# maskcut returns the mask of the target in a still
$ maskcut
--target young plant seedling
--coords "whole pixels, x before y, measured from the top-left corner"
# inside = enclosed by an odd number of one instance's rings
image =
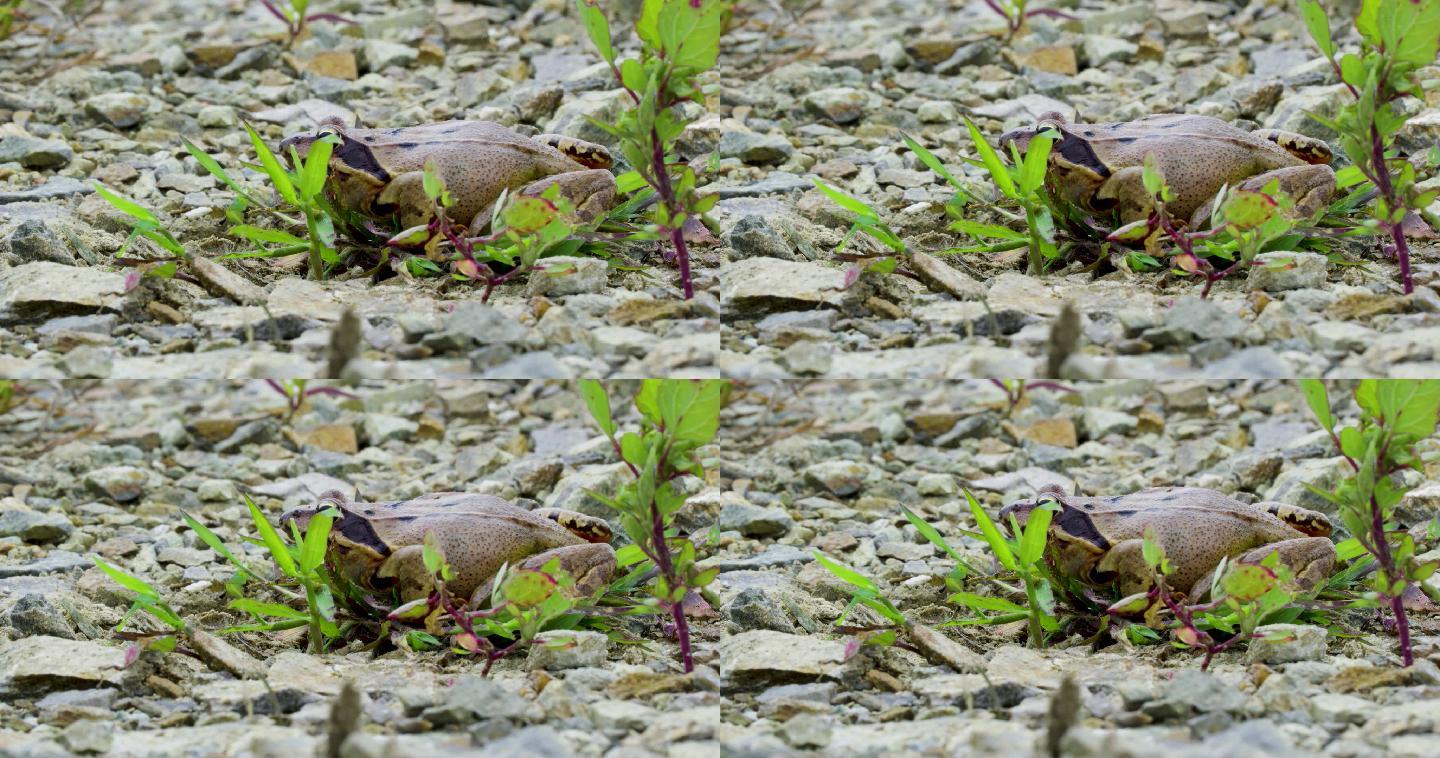
[[[1404,223],[1408,212],[1424,210],[1440,196],[1440,188],[1421,192],[1416,185],[1416,166],[1394,149],[1394,139],[1409,119],[1399,101],[1408,96],[1424,101],[1427,95],[1416,73],[1424,66],[1433,66],[1440,48],[1440,2],[1407,0],[1364,0],[1354,22],[1361,40],[1360,53],[1339,56],[1324,9],[1314,0],[1302,0],[1299,9],[1311,36],[1352,98],[1330,119],[1310,112],[1310,116],[1338,134],[1340,145],[1351,162],[1375,190],[1369,225],[1387,240],[1382,244],[1386,253],[1396,258],[1403,292],[1410,294],[1414,287]]]
[[[702,569],[696,565],[696,545],[690,538],[680,535],[674,524],[675,516],[686,503],[686,495],[679,480],[686,476],[705,477],[705,466],[697,451],[712,441],[718,432],[719,414],[727,383],[721,380],[643,380],[634,402],[641,418],[641,429],[618,435],[619,425],[613,420],[609,398],[603,385],[593,380],[581,380],[580,391],[592,417],[633,478],[610,496],[588,490],[588,494],[617,511],[623,530],[656,569],[649,588],[654,607],[670,617],[685,672],[694,668],[685,604],[688,593],[704,589],[720,573],[718,568]]]
[[[124,258],[125,254],[136,237],[143,237],[174,256],[168,259],[159,259],[140,261],[137,268],[128,275],[125,287],[128,292],[136,285],[141,277],[168,279],[175,275],[179,262],[189,257],[185,248],[150,210],[96,182],[95,191],[112,206],[130,218],[131,231],[122,247],[116,254],[117,261],[134,262]]]
[[[1412,666],[1414,658],[1403,595],[1415,585],[1427,589],[1426,580],[1435,574],[1440,562],[1418,559],[1414,537],[1395,523],[1397,506],[1409,488],[1397,474],[1406,469],[1425,470],[1416,449],[1417,443],[1435,434],[1440,407],[1440,380],[1362,380],[1353,394],[1362,416],[1356,425],[1337,428],[1324,382],[1309,378],[1300,382],[1308,404],[1351,471],[1333,490],[1309,489],[1337,506],[1342,523],[1374,559],[1375,569],[1370,578],[1371,591],[1366,601],[1388,608],[1392,616],[1404,665]]]
[[[355,21],[333,13],[308,13],[310,0],[260,0],[268,12],[286,25],[287,37],[287,47],[293,47],[296,41],[304,37],[310,22],[319,21],[356,25]]]
[[[1021,216],[997,205],[991,206],[994,211],[1012,221],[1024,221],[1026,230],[1023,234],[1003,225],[981,223],[957,216],[949,228],[967,234],[976,240],[977,246],[956,249],[951,252],[996,251],[1027,248],[1027,273],[1037,276],[1062,255],[1056,243],[1055,217],[1050,200],[1044,186],[1050,151],[1058,135],[1050,130],[1041,131],[1031,138],[1024,154],[1012,142],[1010,146],[1012,162],[1007,165],[985,139],[976,125],[967,118],[966,123],[971,142],[980,159],[965,159],[970,163],[984,169],[1002,197],[1020,205]],[[926,160],[926,164],[958,188],[958,183]]]
[[[592,42],[633,105],[612,124],[590,120],[620,141],[620,150],[632,167],[655,192],[653,220],[656,235],[669,241],[671,252],[678,264],[685,299],[694,297],[685,229],[699,225],[700,217],[714,207],[719,195],[701,195],[697,190],[697,175],[691,166],[676,162],[672,155],[675,143],[689,122],[676,107],[687,101],[701,102],[702,94],[697,78],[716,64],[720,38],[730,14],[732,0],[644,0],[635,29],[641,43],[640,58],[617,59],[607,18],[596,0],[575,0],[576,8]]]
[[[1028,0],[985,0],[987,6],[1006,21],[1008,32],[1006,38],[1007,42],[1011,40],[1024,28],[1027,19],[1036,16],[1046,16],[1074,20],[1075,17],[1055,9],[1043,8],[1027,9]]]

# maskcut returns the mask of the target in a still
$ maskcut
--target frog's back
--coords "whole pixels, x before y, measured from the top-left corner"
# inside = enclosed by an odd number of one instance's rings
[[[392,175],[423,169],[427,160],[435,159],[439,163],[462,163],[490,153],[494,160],[483,161],[487,164],[499,164],[503,157],[534,162],[543,168],[541,174],[577,170],[582,167],[555,147],[533,140],[499,124],[483,121],[454,120],[431,124],[398,128],[351,130],[346,135],[366,145],[373,151],[384,151],[386,158],[384,163]]]
[[[1247,504],[1213,490],[1189,487],[1151,488],[1123,496],[1090,499],[1094,510],[1111,516],[1110,532],[1113,540],[1142,538],[1147,527],[1163,534],[1185,535],[1187,539],[1204,539],[1209,536],[1249,533],[1274,541],[1302,536],[1302,532],[1281,518],[1271,508],[1258,504]]]
[[[1176,181],[1175,175],[1185,173],[1204,175],[1221,167],[1220,174],[1251,172],[1257,164],[1267,169],[1304,164],[1301,159],[1273,142],[1217,118],[1180,114],[1160,114],[1146,117],[1130,122],[1089,125],[1086,137],[1097,146],[1104,145],[1103,152],[1111,156],[1110,163],[1123,166],[1142,165],[1146,154],[1153,154],[1172,183]],[[1083,129],[1087,125],[1075,125]]]

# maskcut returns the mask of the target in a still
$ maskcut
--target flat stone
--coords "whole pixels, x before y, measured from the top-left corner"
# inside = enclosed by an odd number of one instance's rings
[[[836,305],[843,299],[845,274],[843,270],[816,263],[786,261],[773,258],[757,257],[733,262],[721,271],[721,301],[724,308],[731,312],[790,310],[808,309],[820,305]]]
[[[529,295],[542,295],[559,296],[586,293],[597,293],[603,291],[607,283],[609,267],[605,260],[589,257],[568,257],[559,256],[542,259],[544,270],[532,272],[528,278],[526,290]]]
[[[914,252],[910,258],[911,268],[929,288],[935,291],[949,294],[960,300],[983,300],[986,295],[986,289],[982,284],[941,260],[923,252]]]
[[[94,470],[85,475],[84,482],[87,488],[96,493],[109,497],[117,502],[128,502],[138,499],[143,493],[149,479],[148,471],[136,467],[123,465],[106,467]]]
[[[37,316],[66,315],[78,312],[92,312],[97,309],[117,307],[124,294],[125,277],[121,275],[96,268],[71,266],[48,261],[38,261],[0,271],[0,312],[9,309],[22,316]]]
[[[1274,664],[1323,659],[1327,649],[1328,631],[1322,627],[1311,625],[1283,624],[1271,624],[1255,628],[1256,633],[1264,636],[1250,640],[1246,655],[1246,661]]]
[[[187,265],[207,291],[215,295],[228,298],[241,305],[251,305],[263,303],[267,298],[267,293],[260,287],[220,263],[194,254],[187,260]]]
[[[107,92],[87,98],[83,104],[86,113],[92,117],[103,121],[116,128],[125,129],[137,126],[143,119],[153,102],[149,97],[135,93],[119,92]]]
[[[27,543],[47,543],[64,541],[73,531],[75,526],[63,514],[55,511],[41,512],[19,508],[0,511],[0,537],[18,537]]]
[[[1255,258],[1247,279],[1248,286],[1253,290],[1277,291],[1323,287],[1326,283],[1328,260],[1326,256],[1318,253],[1303,252],[1274,251],[1259,254]]]
[[[738,502],[728,502],[722,507],[718,520],[720,530],[735,530],[748,537],[772,537],[784,535],[794,526],[794,519],[781,507],[764,507]]]
[[[609,641],[608,636],[600,632],[576,630],[555,630],[540,633],[536,637],[536,642],[530,646],[527,662],[528,668],[554,670],[604,666],[607,660]]]
[[[74,150],[62,140],[43,139],[29,136],[7,135],[0,138],[0,163],[17,162],[28,169],[54,169],[67,165],[74,156]]]
[[[7,191],[0,191],[0,205],[11,203],[18,203],[68,197],[94,193],[94,187],[90,184],[67,176],[56,176],[50,178],[43,184],[23,190]]]
[[[720,672],[722,677],[737,685],[778,684],[790,682],[807,682],[836,672],[845,661],[845,642],[813,636],[789,634],[771,630],[751,630],[730,637],[720,642]]]
[[[0,648],[0,693],[35,697],[50,691],[104,685],[119,685],[125,672],[125,648],[91,641],[78,641],[49,636],[32,636],[13,641]]]

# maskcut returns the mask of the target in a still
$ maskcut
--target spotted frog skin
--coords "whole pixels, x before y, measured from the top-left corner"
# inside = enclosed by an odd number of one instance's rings
[[[1042,489],[1036,498],[1007,505],[999,514],[1005,524],[1012,513],[1022,526],[1036,507],[1047,500],[1057,503],[1061,510],[1053,515],[1049,531],[1050,544],[1057,571],[1096,588],[1118,585],[1122,597],[1145,592],[1153,585],[1153,576],[1141,553],[1145,529],[1151,529],[1173,567],[1169,582],[1195,600],[1206,595],[1215,569],[1224,558],[1256,563],[1275,551],[1294,573],[1296,584],[1303,589],[1314,588],[1326,579],[1335,560],[1335,547],[1328,537],[1332,526],[1323,514],[1278,502],[1243,503],[1214,490],[1185,487],[1153,488],[1122,496],[1086,497],[1066,495],[1057,487]]]
[[[426,533],[433,533],[456,577],[446,585],[457,596],[470,598],[473,606],[483,605],[490,597],[494,577],[503,565],[535,570],[557,557],[561,567],[575,578],[577,591],[588,595],[608,583],[615,569],[615,553],[608,543],[612,533],[604,521],[563,509],[526,510],[495,496],[463,493],[435,493],[404,501],[385,503],[346,502],[342,493],[333,490],[322,495],[315,505],[292,509],[281,516],[281,523],[294,522],[303,531],[310,518],[324,508],[335,507],[340,514],[332,525],[328,554],[330,564],[356,585],[375,591],[397,590],[402,603],[429,596],[433,584],[423,562],[423,545]]]
[[[1295,202],[1294,213],[1309,217],[1327,205],[1335,189],[1335,174],[1329,166],[1333,154],[1325,142],[1282,130],[1245,131],[1217,118],[1193,115],[1154,115],[1129,122],[1073,125],[1054,112],[1043,115],[1035,126],[1013,130],[1000,137],[1002,147],[1013,143],[1023,154],[1031,138],[1044,129],[1058,130],[1059,138],[1052,146],[1047,173],[1047,186],[1074,205],[1096,214],[1114,214],[1121,225],[1148,218],[1154,202],[1143,186],[1142,168],[1146,154],[1152,154],[1175,198],[1166,205],[1171,216],[1182,221],[1188,219],[1191,228],[1201,228],[1208,221],[1215,196],[1224,186],[1257,191],[1273,179]]]
[[[431,161],[457,204],[451,209],[454,219],[468,223],[473,234],[489,226],[495,202],[504,190],[535,196],[555,184],[585,221],[606,212],[614,204],[616,184],[608,169],[613,159],[602,146],[559,135],[544,134],[529,138],[493,122],[455,120],[421,126],[385,129],[347,128],[333,121],[322,124],[316,133],[291,136],[281,143],[281,151],[288,159],[292,145],[303,161],[315,140],[326,134],[336,134],[341,142],[333,148],[326,182],[342,208],[376,219],[398,215],[403,229],[423,225],[433,218],[433,206],[423,190],[423,173],[426,162]]]

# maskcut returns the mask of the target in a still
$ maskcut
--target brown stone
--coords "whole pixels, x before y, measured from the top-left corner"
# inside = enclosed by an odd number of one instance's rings
[[[1078,443],[1078,435],[1073,421],[1067,418],[1047,418],[1018,429],[1018,436],[1024,439],[1043,444],[1067,448],[1075,448]]]
[[[300,441],[304,444],[332,452],[347,454],[354,454],[358,452],[358,442],[354,427],[346,424],[333,424],[316,427],[300,434]]]
[[[983,300],[987,292],[982,284],[941,260],[921,252],[916,252],[911,255],[910,266],[924,284],[933,291],[947,293],[959,300]]]
[[[930,437],[936,437],[949,431],[961,419],[963,414],[952,412],[918,414],[911,417],[909,424],[913,429],[922,435]]]
[[[351,51],[337,50],[318,52],[308,58],[297,58],[292,61],[292,65],[303,71],[322,76],[345,80],[355,80],[358,76],[358,65],[354,55]]]
[[[618,326],[625,326],[650,323],[654,321],[683,318],[688,312],[688,307],[684,302],[668,300],[631,299],[618,305],[605,315],[609,322]]]
[[[1409,312],[1410,302],[1406,297],[1397,295],[1368,293],[1355,293],[1341,298],[1327,308],[1326,315],[1335,320],[1350,320],[1361,319],[1381,314]]]
[[[1017,55],[1017,62],[1023,66],[1051,73],[1073,76],[1078,73],[1077,59],[1073,48],[1065,45],[1055,45],[1036,48]]]

